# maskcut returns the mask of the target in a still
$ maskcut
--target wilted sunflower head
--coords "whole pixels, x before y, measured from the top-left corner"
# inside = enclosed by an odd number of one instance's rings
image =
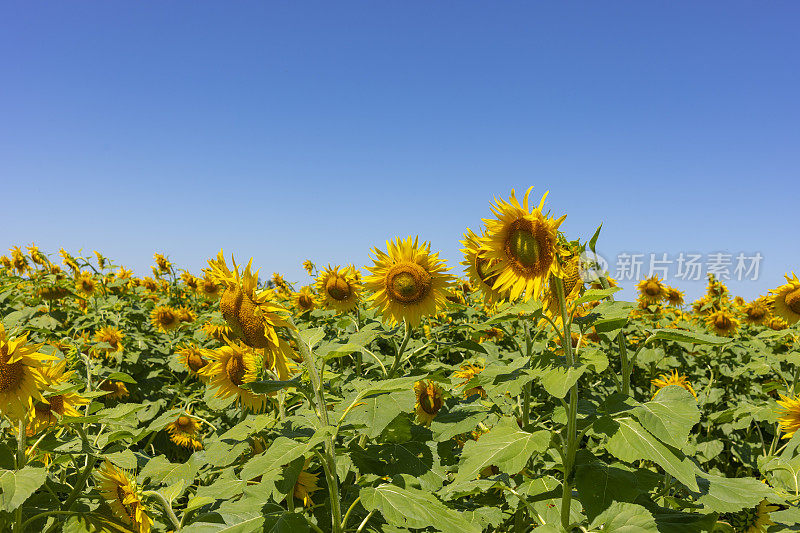
[[[717,280],[714,274],[708,274],[707,297],[714,299],[726,298],[729,294],[727,286],[721,281]]]
[[[0,265],[5,269],[9,270],[13,269],[13,264],[11,260],[8,256],[4,255],[0,256]]]
[[[11,254],[12,265],[19,275],[21,275],[25,273],[29,266],[27,258],[19,246],[15,246],[9,250]]]
[[[158,269],[159,273],[166,273],[170,272],[172,264],[170,263],[164,255],[158,253],[154,253],[154,260]]]
[[[304,261],[302,265],[304,269],[305,269],[309,276],[312,276],[314,271],[315,267],[314,263],[310,262],[312,261],[308,259]]]
[[[178,359],[185,368],[193,375],[199,375],[200,370],[208,364],[208,361],[203,358],[202,354],[202,350],[193,344],[189,344],[181,347],[177,353]]]
[[[199,280],[199,289],[203,296],[209,299],[215,299],[219,297],[223,289],[220,285],[216,284],[210,277],[207,273],[203,278]]]
[[[262,412],[268,401],[268,395],[255,394],[248,390],[241,387],[241,385],[255,381],[262,363],[261,358],[253,349],[241,342],[228,344],[215,350],[202,350],[201,355],[209,362],[198,372],[207,378],[207,384],[209,388],[216,389],[215,398],[229,398],[234,397],[236,402],[240,403],[243,408],[255,412]]]
[[[29,246],[27,246],[28,254],[32,261],[36,264],[43,265],[47,263],[47,258],[41,252],[37,246],[33,243]]]
[[[227,267],[222,250],[221,249],[215,260],[209,260],[211,271],[209,275],[212,280],[224,288],[220,304],[220,310],[227,323],[237,337],[246,344],[254,348],[269,348],[278,345],[279,339],[275,327],[291,327],[285,317],[286,311],[283,307],[272,301],[265,291],[257,292],[257,272],[251,273],[252,258],[240,275],[238,267],[232,257],[233,271]]]
[[[557,256],[560,252],[558,229],[567,215],[554,219],[542,210],[548,193],[545,193],[537,207],[529,206],[530,187],[524,195],[522,205],[517,199],[513,189],[508,202],[496,199],[491,208],[496,218],[483,220],[486,224],[486,234],[481,240],[482,248],[486,250],[486,259],[498,261],[495,272],[498,276],[492,288],[502,293],[508,292],[511,299],[516,299],[522,295],[525,301],[541,297],[542,289],[550,274],[561,277],[560,266]]]
[[[420,245],[417,238],[409,237],[405,240],[398,238],[393,241],[387,241],[387,254],[376,248],[371,249],[375,255],[373,266],[365,268],[372,274],[365,279],[364,285],[372,294],[369,299],[382,314],[384,320],[393,325],[404,320],[412,327],[417,326],[423,316],[434,314],[446,304],[446,297],[454,277],[445,273],[449,268],[438,257],[438,253],[431,253],[429,243],[424,242]]]
[[[62,263],[73,271],[73,273],[77,273],[80,269],[74,257],[70,254],[63,248],[60,247],[59,254],[62,258]]]
[[[787,329],[789,324],[782,318],[777,316],[773,316],[768,319],[766,324],[769,328],[777,331]]]
[[[124,382],[112,380],[104,380],[99,386],[100,390],[110,393],[105,396],[112,399],[120,399],[128,396],[129,392]]]
[[[294,294],[294,304],[298,311],[302,313],[315,309],[315,296],[312,291],[310,286],[304,286],[301,290]]]
[[[800,320],[800,281],[793,271],[791,277],[787,275],[784,276],[787,283],[772,291],[773,299],[774,312],[789,324],[793,324]]]
[[[180,276],[181,279],[186,286],[193,291],[197,291],[199,284],[200,280],[189,272],[190,271],[183,270]]]
[[[195,312],[190,308],[184,305],[177,308],[176,311],[179,321],[183,323],[189,323],[193,322],[196,318]]]
[[[797,429],[800,428],[800,398],[795,396],[787,397],[781,394],[780,397],[782,399],[777,402],[780,407],[778,411],[779,417],[778,421],[781,431],[784,433],[783,438],[787,439],[792,437]]]
[[[760,325],[765,323],[765,322],[770,316],[771,312],[769,304],[766,298],[760,297],[755,300],[745,305],[743,309],[744,315],[744,321],[749,324],[756,324]]]
[[[726,309],[721,309],[712,313],[706,318],[706,325],[716,334],[722,336],[733,336],[739,327],[739,323],[732,312]]]
[[[141,492],[135,481],[134,477],[119,469],[106,460],[97,473],[97,487],[105,501],[110,507],[114,515],[125,523],[131,526],[136,533],[149,533],[154,520],[148,514],[148,509],[143,502]]]
[[[4,414],[13,420],[18,420],[26,416],[33,406],[34,401],[43,401],[41,390],[48,385],[46,379],[42,372],[42,366],[45,361],[58,360],[53,356],[38,352],[42,345],[29,343],[27,334],[12,338],[8,338],[2,323],[0,323],[0,413]]]
[[[158,284],[156,280],[150,277],[146,277],[142,279],[141,285],[149,292],[154,292],[158,291]]]
[[[203,448],[202,442],[198,438],[201,422],[192,416],[191,413],[187,412],[180,415],[172,422],[166,426],[166,430],[170,435],[170,440],[177,445],[186,448],[194,450],[198,450]]]
[[[656,274],[651,277],[644,279],[637,284],[637,288],[639,292],[639,300],[644,306],[655,305],[668,298],[668,290]]]
[[[677,307],[683,306],[684,302],[684,292],[679,290],[674,287],[667,287],[666,290],[667,290],[666,299],[670,305]]]
[[[423,425],[429,426],[432,421],[440,410],[443,404],[443,390],[435,381],[417,381],[414,386],[416,398],[415,410],[418,422]]]
[[[170,306],[160,305],[153,309],[150,314],[151,323],[158,329],[166,333],[176,329],[181,323],[181,318],[178,310]]]
[[[697,396],[686,376],[679,374],[677,370],[673,370],[670,374],[661,374],[659,378],[653,379],[652,383],[657,389],[653,396],[653,398],[665,387],[671,385],[676,385],[688,390],[697,400]]]
[[[362,288],[361,283],[357,280],[355,267],[351,265],[345,267],[328,265],[318,276],[315,285],[323,307],[341,312],[346,312],[354,308],[358,305]]]
[[[486,236],[485,231],[480,238],[468,227],[461,242],[465,247],[461,250],[464,255],[464,260],[460,263],[465,266],[465,270],[469,278],[470,285],[480,290],[485,304],[497,303],[509,298],[508,292],[501,292],[493,288],[498,279],[500,261],[496,259],[490,261],[487,257],[487,251],[481,247],[481,238]]]

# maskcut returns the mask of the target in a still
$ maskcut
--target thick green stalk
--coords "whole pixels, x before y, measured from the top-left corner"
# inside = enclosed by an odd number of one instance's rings
[[[572,481],[575,455],[577,450],[577,417],[578,389],[576,381],[570,389],[568,410],[567,431],[564,453],[564,477],[562,488],[561,522],[564,529],[570,531],[570,513],[572,494]],[[559,278],[554,278],[554,283],[558,300],[563,325],[562,346],[568,367],[574,366],[571,335],[571,325],[569,318],[564,289],[563,280]]]
[[[398,348],[396,356],[392,366],[386,378],[393,378],[400,364],[401,359],[409,341],[411,334],[411,328],[410,324],[406,321],[404,321],[405,331],[404,337],[401,346]]]
[[[23,416],[18,423],[17,447],[16,466],[17,471],[21,470],[25,465],[26,459],[25,453],[26,439],[26,420]],[[16,524],[15,529],[15,533],[23,533],[23,525],[22,504],[15,511],[15,518]]]
[[[527,382],[523,388],[522,425],[523,423],[523,428],[527,428],[530,422],[531,387],[531,382]],[[532,344],[529,327],[527,323],[524,323],[526,348],[526,357],[529,362],[531,361]]]

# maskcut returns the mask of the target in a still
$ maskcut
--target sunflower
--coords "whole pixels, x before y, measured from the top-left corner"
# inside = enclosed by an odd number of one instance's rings
[[[318,475],[310,473],[306,471],[310,463],[310,459],[306,459],[303,468],[296,481],[293,492],[293,497],[303,501],[304,506],[308,507],[313,505],[313,501],[311,499],[311,495],[320,489],[317,484],[318,479]]]
[[[12,253],[11,254],[12,263],[14,268],[18,273],[20,275],[24,274],[29,267],[29,265],[26,257],[19,246],[16,246],[8,250]]]
[[[51,394],[42,401],[36,403],[28,424],[28,434],[33,435],[50,426],[56,424],[58,420],[56,414],[60,417],[66,416],[77,417],[82,415],[76,407],[88,404],[88,400],[73,392],[68,392],[61,394]],[[66,360],[54,364],[43,366],[41,372],[45,379],[46,387],[68,383],[74,372],[65,372]]]
[[[146,277],[142,279],[141,285],[148,291],[151,292],[156,292],[158,289],[158,283],[152,277]]]
[[[459,385],[463,387],[475,376],[479,374],[484,370],[484,366],[476,364],[462,364],[459,370],[454,372],[453,377],[463,380]],[[482,397],[486,397],[486,392],[482,387],[478,386],[464,391],[464,397],[467,398],[474,395],[479,395]]]
[[[727,299],[729,292],[727,286],[722,282],[717,280],[713,274],[708,274],[707,297],[714,299]]]
[[[207,322],[201,328],[208,336],[220,342],[226,342],[226,340],[236,340],[237,337],[231,328],[225,324],[224,325]]]
[[[743,309],[744,315],[744,321],[749,324],[759,325],[764,324],[767,319],[769,318],[771,313],[769,303],[764,297],[760,297],[755,300],[745,305]]]
[[[72,293],[67,288],[56,285],[45,285],[47,286],[42,286],[38,289],[36,294],[41,298],[45,300],[61,300]]]
[[[706,318],[706,325],[716,334],[722,336],[733,336],[739,327],[739,322],[729,310],[725,309],[722,309],[711,314]]]
[[[636,285],[639,292],[639,302],[645,306],[655,305],[668,298],[668,291],[656,274],[641,281]]]
[[[314,271],[315,267],[314,263],[310,262],[312,261],[308,259],[304,261],[302,265],[305,270],[308,274],[310,276],[312,276]]]
[[[123,348],[122,341],[124,334],[118,329],[112,326],[104,326],[97,331],[94,336],[96,343],[106,343],[111,346],[108,348],[96,348],[96,351],[103,353],[107,358],[111,352],[121,352]]]
[[[792,276],[784,275],[787,283],[770,292],[773,294],[774,310],[775,314],[781,317],[790,325],[796,323],[800,318],[800,281],[793,271]]]
[[[155,253],[153,257],[158,267],[159,272],[164,273],[169,273],[171,269],[172,265],[163,254]]]
[[[65,249],[60,247],[59,254],[62,258],[62,263],[66,266],[70,268],[72,272],[77,274],[81,270],[73,256],[64,250]]]
[[[365,287],[373,293],[369,298],[382,314],[385,321],[394,324],[404,320],[412,327],[418,325],[422,316],[434,314],[446,304],[446,297],[454,276],[444,273],[449,269],[438,257],[438,253],[431,253],[429,243],[424,242],[420,245],[417,238],[408,237],[404,240],[399,238],[386,242],[388,254],[376,248],[371,249],[375,256],[373,266],[366,269],[372,274],[365,279]]]
[[[572,301],[578,297],[583,286],[583,282],[580,273],[580,256],[574,255],[564,261],[561,270],[564,289],[565,301],[569,309]],[[558,324],[562,318],[561,313],[558,295],[556,291],[556,277],[551,274],[546,287],[542,294],[542,302],[546,313]],[[547,321],[542,318],[542,325]]]
[[[428,427],[443,405],[443,390],[439,385],[432,381],[425,382],[423,381],[417,381],[414,386],[416,397],[415,410],[418,422]]]
[[[31,245],[26,247],[29,255],[32,261],[36,264],[41,265],[45,265],[47,262],[47,258],[41,252],[37,246],[33,242]]]
[[[660,377],[652,380],[652,384],[657,387],[657,389],[653,396],[653,398],[665,387],[671,385],[677,385],[689,391],[697,401],[697,396],[686,376],[678,374],[677,370],[673,370],[671,374],[661,374]]]
[[[769,318],[766,324],[769,328],[777,331],[782,330],[788,328],[788,323],[781,317],[774,316]]]
[[[75,285],[77,290],[87,296],[91,296],[95,292],[96,288],[96,283],[92,275],[88,272],[84,272],[79,275],[75,278]]]
[[[310,286],[304,287],[298,292],[294,294],[294,303],[299,312],[302,313],[313,310],[315,307],[315,299]]]
[[[197,375],[203,377],[205,377],[198,373],[208,364],[208,361],[203,358],[201,349],[192,344],[187,344],[189,345],[182,346],[177,353],[178,359],[184,367],[188,370],[191,375]]]
[[[775,524],[770,518],[769,513],[780,509],[780,506],[768,504],[767,500],[762,500],[756,507],[742,510],[736,513],[726,517],[726,521],[733,527],[736,533],[766,533],[768,527]]]
[[[199,282],[199,288],[204,297],[211,299],[215,299],[219,297],[222,287],[218,285],[206,274]]]
[[[493,288],[498,278],[499,260],[490,261],[486,257],[487,252],[481,248],[481,240],[469,227],[463,235],[464,239],[460,242],[466,247],[461,250],[464,255],[464,260],[460,263],[466,267],[465,271],[469,279],[469,291],[474,287],[480,290],[485,304],[496,303],[508,298],[508,294],[499,292]]]
[[[136,533],[149,533],[154,520],[148,514],[148,510],[142,500],[141,490],[137,486],[135,479],[124,471],[119,469],[106,460],[98,471],[97,480],[98,488],[103,498],[107,502],[115,516],[132,527]]]
[[[184,323],[189,323],[193,322],[196,318],[194,311],[190,308],[185,306],[181,306],[176,309],[177,314],[179,322]]]
[[[355,308],[358,304],[362,287],[357,278],[355,269],[352,265],[345,267],[337,266],[333,267],[329,265],[319,275],[316,281],[315,286],[320,298],[321,305],[327,309],[333,309],[339,312],[346,312]]]
[[[13,264],[11,260],[8,256],[4,255],[0,256],[0,263],[4,269],[11,270],[13,269]]]
[[[504,336],[503,330],[495,327],[492,327],[485,330],[481,331],[478,339],[478,343],[482,343],[488,340],[491,340],[496,342],[502,340]]]
[[[166,333],[176,329],[181,323],[181,319],[177,309],[170,306],[161,305],[154,308],[150,314],[151,323],[158,329]]]
[[[183,270],[180,276],[181,279],[186,286],[193,291],[197,291],[199,287],[200,280],[189,272],[185,270]]]
[[[110,393],[104,396],[114,399],[121,399],[128,396],[129,392],[124,382],[109,380],[104,380],[99,386],[100,390]]]
[[[134,272],[121,266],[118,270],[116,274],[116,277],[121,280],[128,280],[132,277],[133,273]]]
[[[43,344],[29,344],[27,334],[19,337],[9,338],[1,322],[0,324],[0,412],[12,419],[17,420],[26,416],[34,405],[34,401],[44,401],[40,391],[47,386],[47,380],[42,371],[42,362],[56,360],[57,357],[37,352]]]
[[[498,276],[492,288],[502,293],[509,292],[511,299],[516,299],[524,294],[524,301],[540,297],[544,284],[550,274],[561,277],[559,261],[556,259],[559,252],[559,240],[558,229],[567,215],[554,219],[542,211],[548,193],[543,195],[538,207],[529,206],[528,201],[532,186],[524,194],[522,205],[517,199],[513,189],[508,202],[495,198],[495,205],[490,206],[497,219],[484,219],[486,226],[486,234],[481,240],[482,248],[486,250],[486,259],[498,261],[496,272]]]
[[[229,398],[235,395],[235,401],[241,404],[243,408],[256,412],[261,412],[266,405],[268,399],[266,395],[255,394],[248,390],[241,388],[242,384],[255,381],[261,362],[260,358],[253,350],[242,342],[232,343],[215,350],[201,350],[202,356],[209,361],[198,373],[208,379],[207,383],[209,388],[216,389],[215,398]]]
[[[684,303],[684,292],[674,287],[666,287],[666,299],[669,304],[676,307],[681,307]]]
[[[197,437],[202,423],[191,415],[191,413],[187,412],[179,416],[172,422],[166,426],[166,430],[170,435],[170,440],[177,445],[186,448],[194,450],[199,450],[203,448],[202,442]]]
[[[800,428],[800,398],[794,396],[790,398],[780,394],[781,400],[777,401],[778,405],[782,408],[777,411],[780,416],[778,421],[781,431],[784,433],[783,438],[787,439],[792,437],[796,430]]]

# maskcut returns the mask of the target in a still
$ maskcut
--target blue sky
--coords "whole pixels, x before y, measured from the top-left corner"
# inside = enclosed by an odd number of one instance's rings
[[[368,250],[394,237],[418,234],[460,271],[459,239],[466,227],[478,228],[492,198],[533,185],[536,198],[548,189],[551,212],[569,215],[562,227],[570,237],[588,239],[601,221],[605,225],[597,248],[615,265],[618,253],[696,253],[763,254],[760,280],[729,283],[735,292],[751,298],[781,283],[783,273],[800,268],[797,218],[800,159],[800,73],[797,2],[211,2],[4,2],[0,8],[0,47],[3,59],[0,141],[0,247],[36,242],[43,250],[98,250],[144,275],[156,250],[196,272],[221,248],[302,284],[308,281],[300,262],[368,264]],[[669,279],[695,298],[704,283]]]

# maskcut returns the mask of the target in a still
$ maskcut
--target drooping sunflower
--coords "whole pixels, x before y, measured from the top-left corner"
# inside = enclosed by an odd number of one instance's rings
[[[639,292],[639,302],[646,306],[655,305],[667,299],[668,295],[668,290],[656,274],[651,277],[644,279],[637,284],[637,289]]]
[[[561,270],[561,277],[564,288],[565,301],[568,309],[573,308],[571,304],[580,294],[583,285],[583,281],[580,275],[580,257],[577,255],[573,255],[563,262]],[[554,321],[558,325],[561,321],[561,312],[556,286],[557,281],[555,276],[551,274],[549,277],[548,282],[542,294],[542,301],[544,310]],[[547,322],[543,318],[542,323]]]
[[[150,314],[151,323],[158,329],[166,333],[174,330],[182,323],[177,309],[170,306],[160,305],[153,309]]]
[[[177,314],[179,322],[184,323],[191,323],[196,319],[196,315],[194,311],[189,307],[182,305],[175,310]]]
[[[426,426],[429,426],[440,410],[443,404],[443,390],[438,384],[433,381],[417,381],[414,386],[414,390],[416,395],[415,412],[419,423]]]
[[[72,255],[67,252],[64,248],[60,248],[59,254],[62,258],[62,263],[69,268],[75,275],[81,270],[75,259]]]
[[[721,309],[710,314],[706,319],[707,326],[716,334],[722,336],[733,336],[736,332],[739,326],[739,322],[733,314],[728,309]]]
[[[362,288],[361,283],[356,279],[355,269],[352,265],[345,267],[336,266],[332,268],[329,264],[319,275],[315,284],[322,306],[328,309],[333,309],[339,312],[348,312],[358,305]]]
[[[294,304],[300,313],[302,313],[313,310],[315,307],[315,296],[311,290],[311,286],[304,286],[301,290],[294,294]]]
[[[714,274],[708,274],[707,297],[714,299],[723,299],[727,300],[729,293],[727,286],[721,281],[717,280]]]
[[[686,376],[679,374],[677,370],[673,370],[670,374],[662,374],[657,378],[652,380],[652,383],[657,389],[653,396],[653,398],[665,387],[671,385],[677,385],[689,391],[697,401],[697,396]]]
[[[31,259],[33,263],[40,265],[45,265],[47,262],[47,258],[41,252],[37,246],[33,242],[31,245],[26,247],[28,251],[28,254]]]
[[[219,297],[222,291],[222,287],[218,285],[206,274],[199,282],[199,289],[203,296],[209,299],[215,299]]]
[[[11,260],[8,256],[4,255],[0,256],[0,265],[2,265],[3,269],[9,270],[9,271],[13,269],[13,264]]]
[[[293,492],[293,497],[303,501],[304,506],[308,507],[313,505],[313,501],[311,499],[311,495],[320,489],[317,484],[319,475],[308,472],[307,469],[310,463],[310,459],[306,459],[303,468],[296,481]]]
[[[29,266],[27,258],[19,246],[15,246],[8,250],[11,252],[11,256],[13,266],[19,275],[22,275],[28,270]]]
[[[100,390],[110,393],[104,396],[113,399],[121,399],[129,396],[129,392],[124,382],[112,380],[105,380],[98,385]]]
[[[667,302],[671,305],[677,307],[681,307],[684,303],[684,292],[674,287],[666,287],[667,292],[666,297]]]
[[[742,510],[725,517],[727,522],[733,527],[736,533],[767,533],[768,527],[775,524],[771,519],[769,513],[780,509],[780,506],[769,504],[767,500],[763,500],[755,507]]]
[[[493,288],[499,277],[499,260],[490,260],[486,257],[487,251],[481,248],[481,239],[471,229],[467,228],[467,232],[463,234],[464,239],[460,242],[465,246],[461,251],[464,255],[464,260],[460,263],[465,266],[465,270],[469,278],[470,285],[480,290],[485,304],[493,304],[508,298],[508,293],[503,293]]]
[[[96,283],[91,273],[87,272],[83,272],[78,275],[75,279],[75,285],[77,290],[87,296],[91,295],[95,292],[96,288]]]
[[[207,378],[207,384],[209,388],[216,389],[215,398],[229,398],[235,395],[235,401],[241,404],[244,409],[248,409],[254,412],[262,412],[267,403],[268,395],[255,394],[248,390],[241,388],[242,384],[255,381],[261,364],[261,359],[253,349],[241,342],[229,344],[214,350],[202,350],[201,354],[209,362],[198,372]]]
[[[743,310],[744,316],[744,321],[749,324],[759,325],[764,324],[766,320],[770,317],[771,311],[768,301],[762,296],[744,306]]]
[[[783,330],[788,328],[788,324],[782,317],[773,316],[768,319],[766,323],[767,327],[776,331]]]
[[[58,420],[56,414],[60,417],[66,416],[77,417],[82,415],[76,408],[88,404],[88,400],[73,392],[67,392],[59,394],[49,394],[45,392],[46,396],[44,400],[36,402],[27,426],[29,435],[33,435],[52,425],[56,424]],[[45,387],[49,388],[62,384],[68,383],[74,372],[65,372],[66,360],[57,363],[43,366],[41,371],[46,383]]]
[[[158,253],[154,253],[154,260],[157,266],[160,273],[169,273],[171,269],[172,265],[164,255]]]
[[[545,193],[537,207],[529,206],[530,187],[524,195],[522,205],[517,199],[513,189],[508,202],[495,198],[495,204],[491,206],[496,219],[484,219],[486,226],[486,234],[481,240],[482,246],[486,251],[486,259],[498,261],[497,268],[497,279],[492,288],[502,293],[509,292],[511,299],[518,299],[522,294],[524,300],[541,297],[542,289],[550,274],[561,277],[560,266],[557,257],[559,253],[559,240],[558,229],[566,215],[556,219],[543,212],[543,206],[548,194]]]
[[[181,279],[186,286],[193,291],[197,291],[199,287],[200,280],[189,272],[190,271],[183,270],[180,276]]]
[[[170,440],[178,446],[195,450],[199,450],[203,448],[203,444],[198,437],[202,423],[187,412],[179,416],[172,422],[166,426],[166,430],[170,435]]]
[[[314,271],[315,267],[314,263],[310,262],[312,261],[308,259],[304,261],[302,265],[305,270],[308,274],[310,276],[312,276]]]
[[[1,322],[0,324],[0,412],[13,420],[18,420],[26,416],[31,410],[35,401],[43,401],[41,390],[47,386],[47,379],[42,372],[43,362],[57,360],[57,357],[38,352],[42,344],[29,344],[27,334],[13,338],[9,338]]]
[[[191,375],[196,375],[202,378],[206,378],[199,371],[208,364],[207,360],[203,358],[201,349],[192,344],[187,344],[189,345],[182,346],[177,353],[178,359],[184,367],[188,370]]]
[[[780,415],[778,421],[781,430],[784,434],[782,438],[786,439],[791,438],[800,427],[800,398],[795,396],[791,397],[787,397],[780,393],[781,400],[777,401],[780,408],[777,412]]]
[[[125,523],[131,526],[136,533],[149,533],[154,520],[148,514],[149,509],[143,503],[141,491],[137,485],[135,479],[124,471],[119,469],[106,460],[97,473],[97,486],[103,498],[110,507],[114,515]]]
[[[788,274],[784,276],[787,283],[772,291],[773,297],[774,312],[789,324],[793,324],[800,320],[800,281],[793,271],[791,278]]]
[[[130,280],[133,275],[133,271],[125,268],[126,267],[120,266],[116,274],[117,279],[122,280]]]
[[[233,330],[227,324],[219,324],[208,322],[201,326],[201,330],[205,332],[209,336],[220,342],[226,342],[226,340],[236,340],[237,338]]]
[[[142,279],[141,285],[148,291],[151,292],[156,292],[158,289],[158,283],[152,277],[146,277]]]
[[[404,240],[400,238],[387,242],[387,254],[375,247],[371,251],[375,254],[373,267],[366,267],[370,274],[364,281],[364,285],[373,294],[368,298],[382,314],[383,320],[393,325],[404,320],[412,327],[417,326],[423,316],[435,314],[439,309],[445,306],[447,293],[455,277],[445,273],[449,269],[438,256],[438,252],[431,254],[429,242],[418,243],[418,239],[410,237]]]
[[[93,351],[96,353],[101,353],[107,357],[109,357],[110,353],[120,352],[123,348],[122,342],[124,335],[118,328],[111,326],[103,326],[94,334],[95,341],[99,343],[106,343],[111,346],[108,348],[97,348]]]
[[[475,376],[479,374],[484,370],[484,366],[477,364],[462,364],[459,370],[454,372],[453,377],[463,380],[459,385],[459,386],[463,387]],[[463,394],[465,398],[475,395],[479,395],[482,397],[486,397],[486,392],[482,387],[478,386],[465,390]]]

